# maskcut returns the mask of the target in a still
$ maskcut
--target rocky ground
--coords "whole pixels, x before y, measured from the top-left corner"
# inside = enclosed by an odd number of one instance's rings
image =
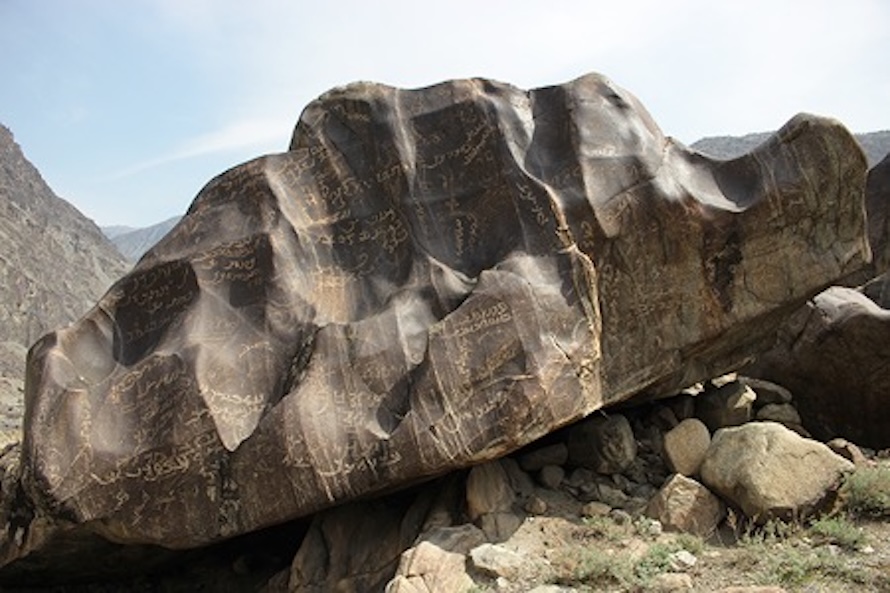
[[[793,404],[781,387],[761,381],[731,376],[714,381],[698,391],[584,420],[512,455],[426,487],[400,521],[387,517],[385,525],[400,524],[401,537],[420,507],[425,522],[413,544],[398,547],[384,531],[364,522],[381,508],[360,503],[317,516],[291,566],[267,583],[265,591],[385,590],[389,593],[411,593],[480,591],[552,593],[560,591],[763,591],[890,591],[890,481],[888,455],[838,440],[827,446],[805,437]],[[361,540],[374,530],[377,556],[355,551],[371,548]],[[729,474],[736,476],[732,489],[721,482]],[[416,502],[435,492],[435,504]],[[394,550],[405,550],[396,561]]]
[[[849,519],[843,513],[814,522],[774,523],[758,528],[731,520],[709,537],[666,531],[658,521],[613,510],[601,515],[585,516],[584,505],[564,493],[539,487],[535,494],[548,503],[547,513],[529,516],[509,539],[497,545],[497,554],[473,574],[476,591],[555,593],[561,591],[683,591],[712,592],[740,586],[739,591],[799,591],[808,593],[845,591],[890,592],[890,522],[865,518]],[[890,465],[884,464],[884,470],[890,473]],[[782,589],[759,589],[755,587],[773,587]]]

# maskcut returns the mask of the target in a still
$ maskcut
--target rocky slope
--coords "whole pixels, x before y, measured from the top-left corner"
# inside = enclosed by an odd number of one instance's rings
[[[68,203],[55,195],[32,164],[27,160],[8,129],[0,124],[0,337],[0,387],[5,397],[3,407],[5,436],[0,435],[0,441],[16,434],[27,350],[33,342],[49,331],[69,323],[89,310],[110,285],[128,270],[129,264],[94,224]]]
[[[119,227],[103,227],[102,231],[106,235],[122,254],[132,261],[137,261],[147,251],[159,241],[177,224],[181,217],[177,216],[147,227],[141,228]]]
[[[702,138],[692,144],[691,148],[717,158],[726,159],[735,158],[752,150],[762,143],[771,135],[768,131],[760,133],[752,133],[741,136],[718,136]],[[873,167],[890,152],[890,131],[879,131],[854,135],[863,149],[868,159],[869,167]]]

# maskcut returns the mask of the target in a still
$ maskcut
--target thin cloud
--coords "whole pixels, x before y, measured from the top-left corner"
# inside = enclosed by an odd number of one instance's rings
[[[291,121],[286,118],[268,118],[264,119],[249,119],[235,122],[215,131],[189,139],[169,152],[134,164],[109,175],[105,181],[115,181],[179,161],[215,154],[240,152],[262,148],[283,150],[286,146]]]

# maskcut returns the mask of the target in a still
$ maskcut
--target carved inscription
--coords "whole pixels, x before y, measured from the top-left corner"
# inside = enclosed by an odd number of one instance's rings
[[[132,364],[151,350],[167,330],[181,322],[181,315],[198,295],[197,279],[191,265],[183,261],[173,261],[133,273],[119,282],[112,290],[112,299],[117,302],[114,317],[114,347],[115,357],[124,364]]]

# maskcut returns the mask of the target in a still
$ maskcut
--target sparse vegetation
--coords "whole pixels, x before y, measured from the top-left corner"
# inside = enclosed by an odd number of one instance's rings
[[[588,586],[599,588],[606,586],[624,588],[630,586],[634,579],[634,567],[628,556],[623,554],[607,555],[598,550],[588,550],[583,555],[575,574],[574,582]],[[563,581],[562,584],[570,584]]]
[[[842,516],[836,516],[834,517],[825,517],[818,520],[811,526],[809,530],[812,535],[820,541],[837,545],[844,549],[851,551],[855,551],[865,545],[866,541],[865,535],[862,529],[849,520]]]
[[[745,525],[736,539],[707,541],[695,535],[670,533],[654,536],[638,518],[632,523],[617,524],[609,517],[595,517],[582,522],[587,530],[583,546],[576,547],[560,566],[555,566],[549,582],[585,591],[608,591],[628,593],[640,593],[653,590],[655,577],[666,572],[688,571],[702,590],[735,584],[780,586],[789,591],[890,591],[890,572],[886,571],[885,552],[866,551],[869,543],[885,536],[885,529],[876,534],[852,517],[843,513],[821,518],[809,524],[797,521],[786,522],[775,520],[759,526]],[[698,559],[694,567],[679,565],[676,554],[683,549]],[[872,521],[873,526],[883,525]]]
[[[677,570],[675,555],[684,550],[694,555],[702,552],[705,544],[700,537],[687,534],[679,534],[645,545],[642,554],[627,547],[616,549],[605,550],[597,544],[616,543],[622,539],[617,534],[622,531],[625,543],[632,534],[626,525],[617,525],[607,517],[599,517],[585,521],[586,525],[594,527],[599,535],[585,548],[577,553],[573,563],[575,567],[571,575],[558,575],[552,580],[557,584],[588,587],[584,590],[599,591],[603,590],[632,591],[645,590],[650,581],[657,575],[667,571]],[[653,538],[639,520],[633,526],[637,536],[648,540]]]
[[[841,490],[841,498],[844,509],[855,516],[866,518],[885,518],[890,517],[890,466],[885,463],[876,466],[859,468],[848,477]]]

